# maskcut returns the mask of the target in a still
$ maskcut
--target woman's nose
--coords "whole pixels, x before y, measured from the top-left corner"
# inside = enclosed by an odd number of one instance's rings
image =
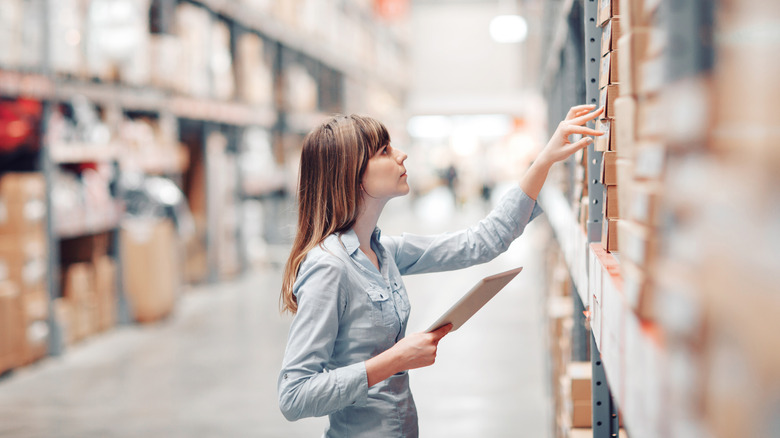
[[[408,157],[408,155],[406,153],[399,149],[396,149],[397,154],[396,156],[397,160],[401,165]]]

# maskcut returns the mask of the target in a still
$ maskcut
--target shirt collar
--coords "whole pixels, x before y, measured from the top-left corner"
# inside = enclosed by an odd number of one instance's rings
[[[354,229],[350,229],[340,234],[340,239],[344,246],[348,254],[351,255],[359,248],[360,244],[357,236]],[[379,242],[381,235],[381,230],[376,226],[372,235],[372,241]]]

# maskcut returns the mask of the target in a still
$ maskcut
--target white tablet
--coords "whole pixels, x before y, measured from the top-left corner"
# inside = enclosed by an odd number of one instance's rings
[[[431,325],[425,332],[431,332],[452,322],[453,326],[451,332],[456,330],[467,321],[515,277],[523,268],[519,267],[514,269],[483,278],[456,303]]]

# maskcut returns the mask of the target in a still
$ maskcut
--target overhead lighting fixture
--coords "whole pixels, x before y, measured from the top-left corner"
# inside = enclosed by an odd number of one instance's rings
[[[516,15],[498,15],[491,20],[489,27],[490,34],[493,40],[499,43],[518,43],[523,41],[527,38],[528,29],[527,22],[522,16]]]

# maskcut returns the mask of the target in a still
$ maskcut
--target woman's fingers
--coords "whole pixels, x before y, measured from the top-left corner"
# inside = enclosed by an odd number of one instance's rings
[[[567,115],[566,120],[569,120],[579,116],[594,109],[596,105],[588,104],[578,105],[573,107],[572,106]]]
[[[605,108],[601,107],[599,109],[588,114],[573,118],[573,119],[569,120],[569,123],[579,125],[583,125],[583,124],[596,118],[603,113]]]
[[[448,324],[444,326],[437,329],[430,333],[433,335],[433,341],[434,343],[438,343],[444,336],[450,332],[453,327],[453,325],[452,324]]]
[[[565,133],[568,135],[575,134],[590,135],[597,136],[601,136],[605,134],[605,132],[597,130],[583,126],[575,125],[568,125],[565,129]]]
[[[568,145],[564,149],[568,156],[585,147],[592,143],[592,138],[588,137],[584,137],[576,142]]]

